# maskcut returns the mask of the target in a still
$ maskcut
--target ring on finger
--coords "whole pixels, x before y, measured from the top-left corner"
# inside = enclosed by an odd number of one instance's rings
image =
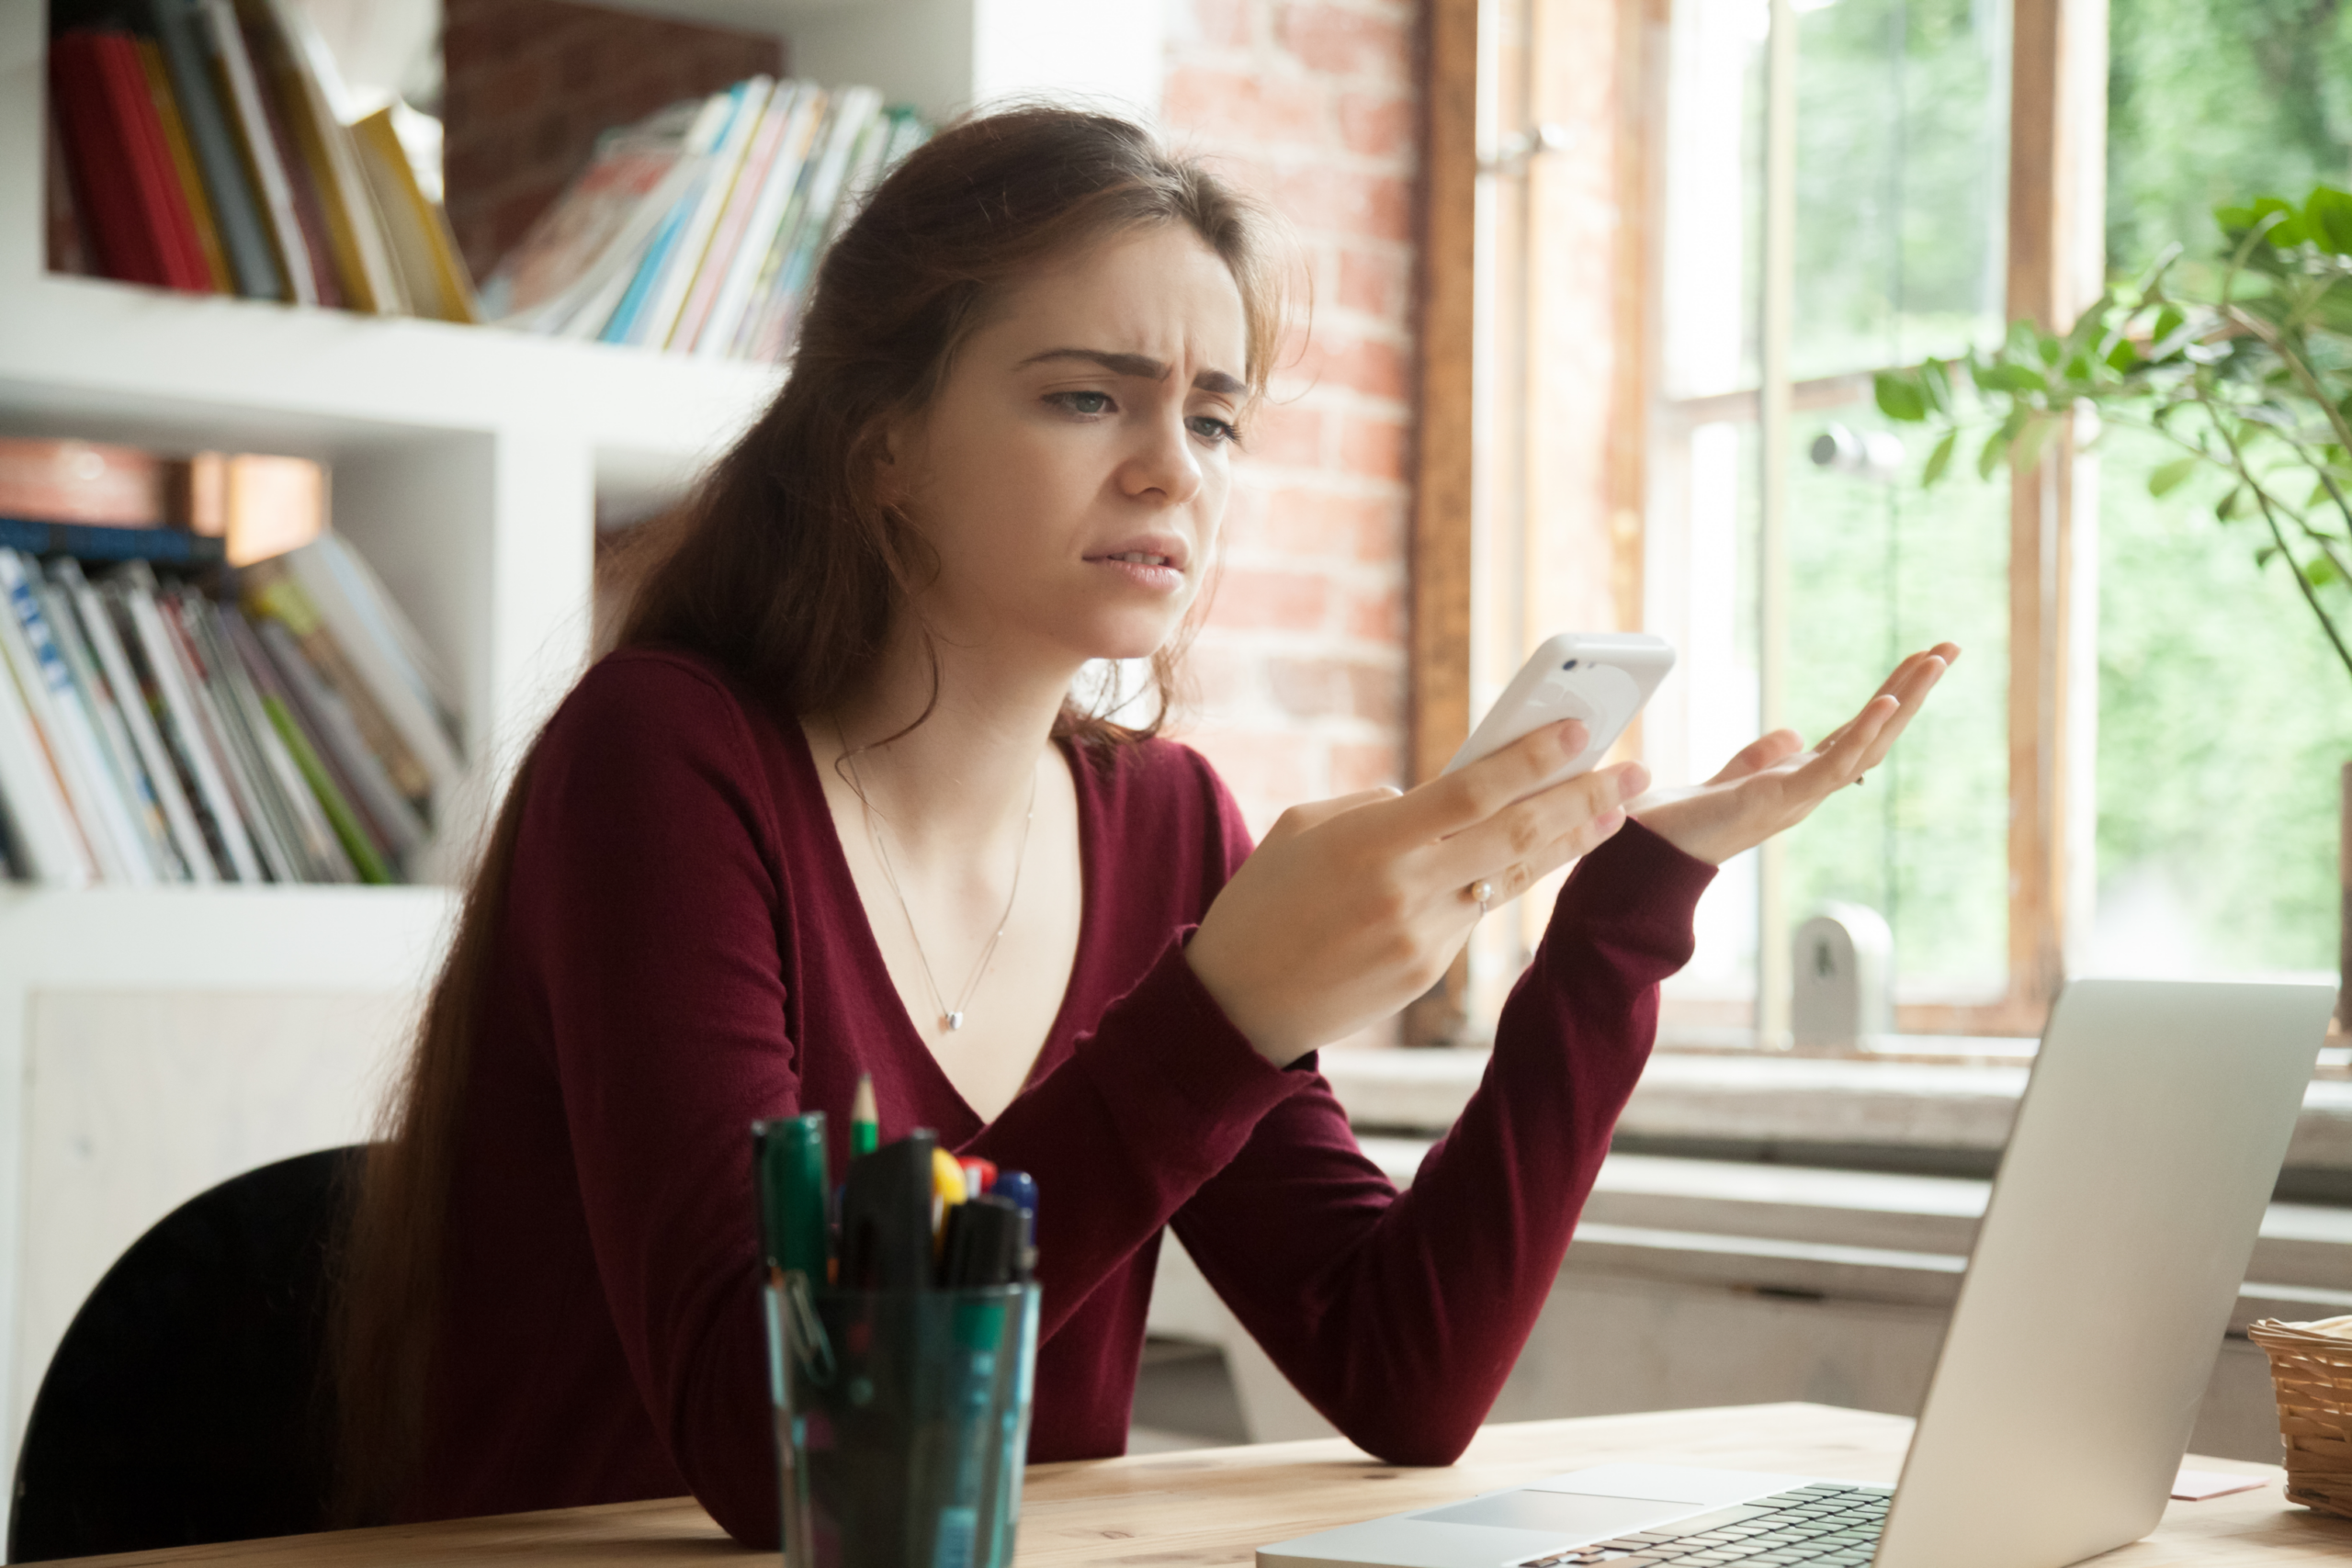
[[[1495,885],[1490,879],[1481,878],[1465,887],[1465,897],[1477,903],[1482,918],[1488,910],[1488,906],[1496,892]]]

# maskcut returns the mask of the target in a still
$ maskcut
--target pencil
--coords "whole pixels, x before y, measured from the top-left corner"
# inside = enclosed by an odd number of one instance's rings
[[[854,1156],[872,1153],[878,1145],[878,1114],[871,1074],[861,1075],[853,1102],[851,1117],[851,1149]]]

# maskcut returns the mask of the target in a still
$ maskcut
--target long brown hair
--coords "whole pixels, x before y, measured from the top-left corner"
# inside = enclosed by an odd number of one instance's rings
[[[919,535],[878,493],[877,462],[888,423],[926,408],[960,348],[1002,295],[1049,261],[1122,231],[1156,223],[1183,223],[1225,261],[1244,302],[1250,401],[1261,397],[1283,329],[1283,272],[1267,216],[1194,160],[1170,155],[1147,130],[1112,116],[1032,106],[964,120],[915,152],[882,183],[826,254],[801,322],[788,382],[761,418],[711,469],[660,542],[620,631],[621,647],[662,644],[702,652],[792,715],[823,712],[877,659],[898,616],[934,570]],[[445,1261],[446,1226],[477,1019],[487,991],[537,747],[522,761],[491,830],[387,1115],[386,1138],[371,1147],[358,1183],[343,1248],[331,1364],[338,1443],[336,1517],[350,1524],[386,1517],[408,1489],[424,1435],[426,1388]],[[1067,700],[1055,732],[1091,750],[1154,733],[1171,701],[1176,642],[1153,656],[1159,710],[1141,727],[1113,724],[1101,704]]]

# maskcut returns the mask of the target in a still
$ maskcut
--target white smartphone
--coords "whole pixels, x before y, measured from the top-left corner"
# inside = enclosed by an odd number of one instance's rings
[[[1590,731],[1587,746],[1535,788],[1542,789],[1594,769],[1675,665],[1674,648],[1661,637],[1643,633],[1566,633],[1550,637],[1533,652],[1444,770],[1448,774],[1485,757],[1547,724],[1579,718]]]

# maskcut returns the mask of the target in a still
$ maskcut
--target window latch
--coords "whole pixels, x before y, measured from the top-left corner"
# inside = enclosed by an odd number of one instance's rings
[[[1566,152],[1574,146],[1578,137],[1571,128],[1555,121],[1544,121],[1500,140],[1492,157],[1480,161],[1480,173],[1519,175],[1538,156]]]

